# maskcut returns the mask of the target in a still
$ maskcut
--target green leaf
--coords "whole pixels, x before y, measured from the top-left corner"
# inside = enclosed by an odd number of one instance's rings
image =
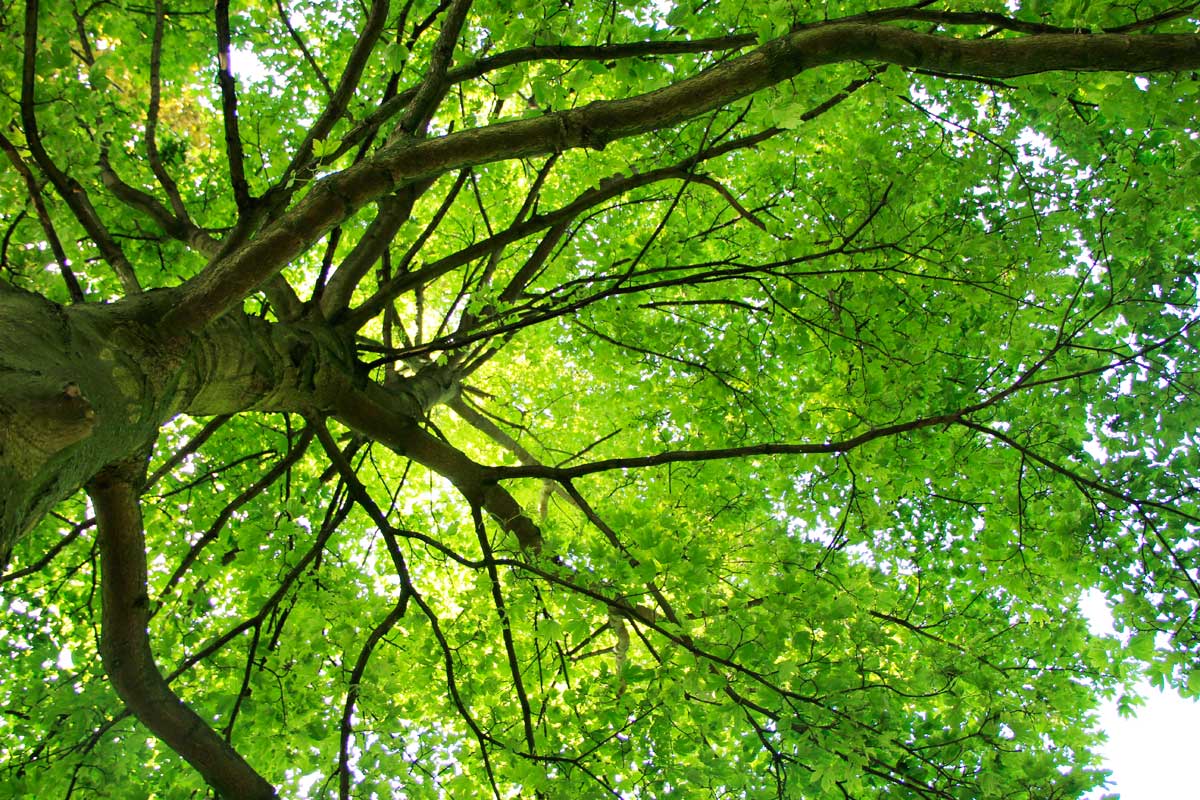
[[[1200,351],[1195,79],[1170,53],[1198,45],[1184,18],[1146,25],[1167,4],[1100,2],[983,3],[948,26],[840,24],[882,10],[880,3],[475,3],[466,19],[394,2],[385,19],[368,18],[369,3],[234,3],[228,27],[236,90],[216,79],[214,37],[224,18],[95,2],[77,16],[42,11],[31,51],[21,25],[0,25],[0,132],[8,170],[0,170],[0,613],[0,797],[199,797],[219,777],[193,769],[196,746],[227,763],[228,747],[280,798],[323,792],[341,776],[360,797],[629,797],[1083,797],[1103,780],[1093,709],[1109,697],[1131,715],[1140,683],[1199,695],[1200,632],[1195,593]],[[182,729],[154,718],[135,690],[158,679],[197,715]],[[1079,608],[1102,595],[1116,634],[1095,633]],[[1091,46],[1100,28],[1124,30],[1121,49]]]

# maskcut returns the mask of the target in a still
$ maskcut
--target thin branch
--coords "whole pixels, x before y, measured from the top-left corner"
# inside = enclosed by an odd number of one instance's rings
[[[1127,33],[1148,28],[1169,21],[1186,17],[1192,14],[1200,7],[1200,3],[1194,2],[1182,4],[1172,9],[1168,9],[1144,19],[1108,29],[1105,32],[1114,33]]]
[[[305,427],[295,445],[259,479],[239,493],[235,498],[225,505],[206,531],[191,547],[188,552],[180,561],[173,573],[163,586],[159,594],[159,602],[169,595],[191,567],[206,546],[216,539],[234,512],[264,492],[273,484],[304,455],[314,436],[314,432],[311,425]]]
[[[325,139],[345,113],[357,89],[364,70],[385,27],[390,4],[388,0],[372,0],[370,9],[348,57],[336,90],[331,93],[329,101],[297,149],[279,182],[272,190],[272,204],[277,207],[287,202],[293,194],[307,182],[306,168],[311,164],[314,142]]]
[[[371,631],[361,647],[350,675],[340,725],[338,766],[339,778],[339,800],[350,800],[351,778],[349,760],[351,739],[353,735],[353,721],[355,708],[361,691],[361,683],[372,653],[380,640],[387,636],[399,621],[405,616],[413,591],[404,574],[400,593],[395,605],[389,612]]]
[[[35,178],[25,163],[15,145],[0,130],[0,146],[25,183],[29,197],[34,206],[39,222],[46,237],[72,301],[78,303],[85,302],[84,293],[74,273],[70,268],[70,264],[45,205]]]
[[[1001,442],[1030,460],[1035,462],[1068,479],[1078,487],[1087,488],[1120,501],[1129,506],[1140,509],[1144,507],[1152,508],[1180,518],[1192,524],[1200,524],[1200,515],[1193,514],[1166,503],[1138,497],[1118,487],[1107,483],[1094,477],[1082,474],[1036,452],[1004,432],[965,418],[954,419],[957,424]],[[1196,597],[1200,599],[1200,588],[1193,582]]]
[[[164,0],[155,0],[155,26],[152,40],[150,66],[150,94],[145,131],[146,146],[149,165],[153,173],[167,195],[175,216],[184,226],[192,226],[176,184],[172,177],[167,173],[158,149],[156,137],[160,106],[161,92],[161,53],[165,22],[165,11]]]
[[[532,712],[522,676],[511,625],[504,599],[501,581],[495,562],[495,557],[488,537],[480,507],[473,503],[471,509],[472,519],[488,574],[493,604],[500,622],[502,635],[512,683],[521,710],[526,744],[530,754],[536,754],[536,744],[534,734]]]
[[[291,38],[297,45],[305,61],[323,87],[326,94],[332,99],[334,91],[327,78],[315,60],[305,42],[291,23],[289,11],[284,6],[282,0],[276,0],[276,7],[280,20]]]
[[[128,184],[119,177],[110,163],[106,146],[101,146],[99,162],[102,182],[116,198],[131,208],[148,216],[166,233],[173,238],[188,245],[203,254],[211,256],[217,253],[221,246],[219,242],[206,232],[194,225],[186,216],[180,217],[166,207],[154,196]],[[163,173],[163,177],[170,178]]]
[[[848,452],[875,440],[959,421],[963,412],[957,412],[921,417],[907,422],[875,428],[846,439],[819,443],[789,443],[749,445],[744,447],[666,451],[654,455],[608,459],[570,467],[526,466],[487,468],[486,473],[491,480],[503,480],[528,477],[568,481],[584,476],[609,471],[645,468],[677,463],[693,463],[759,456],[784,455],[830,455]]]
[[[757,227],[761,230],[766,231],[766,225],[751,212],[745,208],[723,184],[710,176],[698,174],[694,174],[689,177],[690,182],[699,183],[712,188],[725,199],[738,215]]]
[[[198,451],[201,446],[225,424],[233,418],[232,414],[217,415],[209,420],[199,432],[161,464],[146,480],[143,491],[147,490],[155,484],[164,476],[180,464],[189,456]]]
[[[227,723],[223,732],[225,741],[232,743],[232,734],[243,703],[243,699],[250,695],[250,685],[255,659],[261,638],[262,624],[258,624],[253,627],[251,641],[248,647],[241,684]]]
[[[224,135],[231,185],[240,217],[245,218],[251,208],[252,202],[245,174],[243,144],[241,137],[237,108],[237,95],[236,84],[231,69],[231,36],[229,14],[229,0],[216,0],[214,10],[217,41],[218,81],[221,93],[221,105],[224,124]]]
[[[942,26],[988,26],[995,31],[1005,30],[1033,35],[1062,34],[1066,35],[1083,33],[1080,29],[1022,20],[994,12],[932,10],[920,8],[899,8],[868,12],[843,19],[844,22],[857,21],[881,22],[907,20],[933,23]],[[1152,16],[1146,19],[1124,25],[1100,28],[1103,33],[1118,34],[1127,33],[1186,16],[1194,11],[1200,4],[1188,3]]]
[[[105,260],[113,269],[127,294],[141,293],[141,287],[129,261],[96,212],[84,188],[76,180],[59,169],[44,147],[36,118],[36,54],[38,50],[38,24],[39,0],[26,0],[20,111],[26,141],[35,162],[50,180],[59,195],[97,246]]]
[[[192,651],[167,675],[166,680],[170,683],[199,663],[219,651],[244,633],[264,623],[270,613],[285,597],[323,551],[330,538],[339,528],[355,505],[348,500],[342,502],[340,484],[326,509],[326,513],[319,532],[312,544],[283,578],[278,581],[275,590],[252,617],[241,622]]]
[[[0,585],[23,578],[41,571],[86,530],[96,524],[95,518],[91,517],[81,522],[73,525],[70,531],[44,552],[38,560],[28,566],[0,576]]]
[[[484,732],[471,714],[458,688],[453,659],[453,651],[442,630],[438,618],[433,610],[419,594],[413,593],[413,599],[430,623],[431,629],[443,655],[444,668],[447,678],[447,686],[451,701],[461,717],[473,733],[479,745],[485,772],[494,797],[498,800],[502,797],[494,772],[488,750],[488,744],[493,739]]]

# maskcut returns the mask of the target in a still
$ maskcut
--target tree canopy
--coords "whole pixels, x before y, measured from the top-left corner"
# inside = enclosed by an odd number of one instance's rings
[[[16,798],[162,797],[1075,798],[1102,784],[1094,710],[1141,679],[1200,695],[1200,457],[1196,452],[1200,4],[1173,2],[962,2],[613,0],[27,0],[0,4],[0,596],[0,795]],[[1116,618],[1115,636],[1091,631],[1079,602],[1102,595]]]

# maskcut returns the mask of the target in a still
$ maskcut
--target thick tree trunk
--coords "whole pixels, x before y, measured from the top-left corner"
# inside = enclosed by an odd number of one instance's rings
[[[523,548],[539,545],[534,529],[508,494],[482,480],[482,469],[457,450],[426,433],[419,425],[430,409],[457,396],[455,375],[434,366],[384,387],[368,383],[348,345],[332,325],[322,322],[271,323],[239,312],[225,314],[196,336],[178,337],[158,324],[163,310],[175,301],[171,292],[149,292],[115,304],[60,306],[28,292],[0,291],[0,516],[0,572],[6,565],[14,543],[52,508],[110,465],[145,447],[164,423],[180,412],[200,416],[256,411],[329,415],[447,477],[472,500],[487,509],[517,536]]]
[[[352,355],[327,325],[274,324],[236,312],[225,315],[199,335],[183,338],[163,330],[157,322],[173,300],[171,292],[152,292],[109,305],[59,305],[32,294],[6,288],[0,291],[0,569],[7,563],[13,544],[56,504],[73,493],[108,464],[118,461],[146,445],[165,422],[178,413],[206,415],[254,410],[320,413],[330,408],[334,397],[349,390],[355,381]]]
[[[5,287],[0,293],[0,488],[0,564],[5,564],[16,540],[58,502],[75,491],[106,464],[128,454],[147,442],[170,412],[170,387],[178,358],[167,352],[156,352],[150,331],[137,312],[147,304],[139,301],[108,306],[90,305],[60,306],[35,295]]]

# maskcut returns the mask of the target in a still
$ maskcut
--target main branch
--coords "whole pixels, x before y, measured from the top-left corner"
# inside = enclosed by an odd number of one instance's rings
[[[755,50],[658,90],[624,99],[593,102],[583,107],[422,140],[400,139],[379,150],[374,156],[316,183],[304,199],[240,249],[215,262],[181,288],[180,302],[164,321],[168,327],[195,331],[229,309],[330,230],[366,205],[404,185],[464,167],[585,147],[602,148],[609,142],[677,125],[822,65],[858,61],[893,64],[954,75],[1003,78],[1061,70],[1137,72],[1158,72],[1200,68],[1200,35],[1052,34],[1005,39],[967,40],[883,25],[833,23],[790,33]]]

